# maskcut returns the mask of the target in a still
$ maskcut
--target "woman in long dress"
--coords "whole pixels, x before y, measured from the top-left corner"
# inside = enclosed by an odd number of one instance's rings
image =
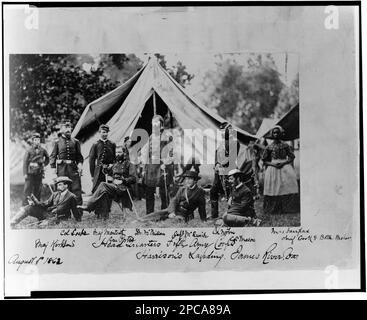
[[[277,126],[272,129],[272,135],[273,143],[267,146],[262,155],[263,163],[265,167],[264,182],[264,214],[276,214],[297,213],[300,211],[299,206],[298,185],[295,171],[292,165],[295,156],[289,145],[281,140],[284,131],[281,126]]]

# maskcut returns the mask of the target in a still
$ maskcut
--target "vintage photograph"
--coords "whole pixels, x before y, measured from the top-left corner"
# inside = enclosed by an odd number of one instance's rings
[[[302,5],[226,3],[171,6],[166,3],[151,5],[76,3],[61,2],[42,4],[4,4],[3,98],[4,199],[4,289],[7,296],[29,296],[33,293],[54,292],[120,291],[126,294],[142,291],[193,292],[197,290],[232,293],[286,290],[361,290],[364,285],[364,201],[361,195],[361,95],[359,41],[360,11],[356,3]]]
[[[161,53],[61,54],[13,54],[9,55],[10,183],[11,200],[10,223],[12,229],[59,228],[132,228],[143,227],[175,228],[224,226],[235,227],[295,227],[301,225],[300,200],[300,161],[301,143],[299,125],[299,54],[292,52],[238,52],[213,54]]]

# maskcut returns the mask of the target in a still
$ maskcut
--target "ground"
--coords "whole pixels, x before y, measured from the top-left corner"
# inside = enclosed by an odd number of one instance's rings
[[[113,202],[111,210],[110,217],[107,221],[97,220],[94,214],[85,212],[81,222],[77,222],[73,219],[63,221],[56,225],[49,225],[45,227],[41,227],[37,225],[37,219],[29,216],[16,226],[17,229],[27,229],[54,228],[58,229],[67,228],[157,228],[182,228],[213,227],[214,222],[209,220],[206,223],[201,221],[197,212],[195,212],[195,219],[187,223],[170,219],[162,221],[152,221],[142,222],[137,220],[134,212],[125,208],[123,213],[117,203]],[[264,214],[262,209],[263,201],[261,197],[255,204],[255,210],[258,218],[262,220],[260,227],[288,227],[300,226],[300,214],[287,214],[270,216]],[[10,203],[11,211],[11,217],[21,206],[22,186],[12,186],[11,191]],[[145,213],[145,200],[134,201],[137,212],[142,217]],[[220,212],[225,212],[227,206],[226,201],[221,201],[219,208]],[[210,215],[210,202],[207,200],[207,214]],[[158,211],[160,204],[160,199],[156,200],[156,208]],[[45,190],[44,197],[47,197],[47,190]]]

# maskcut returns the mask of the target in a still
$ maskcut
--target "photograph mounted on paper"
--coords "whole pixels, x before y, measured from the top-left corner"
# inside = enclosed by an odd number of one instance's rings
[[[300,201],[299,68],[299,56],[295,53],[252,53],[223,54],[172,54],[160,53],[138,54],[13,54],[9,55],[10,129],[10,171],[11,197],[10,224],[13,229],[82,228],[148,228],[255,227],[296,227],[301,225]]]

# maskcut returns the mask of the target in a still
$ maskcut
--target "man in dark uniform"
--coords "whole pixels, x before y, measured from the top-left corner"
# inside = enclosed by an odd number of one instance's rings
[[[77,204],[82,204],[82,199],[81,178],[82,173],[83,157],[81,153],[80,142],[76,139],[71,137],[71,126],[70,122],[66,122],[61,125],[61,133],[59,137],[56,141],[51,154],[50,158],[50,162],[51,168],[55,168],[55,173],[58,177],[65,176],[72,180],[70,191],[75,195],[77,200]],[[82,212],[79,213],[82,215]]]
[[[233,169],[228,174],[229,183],[231,184],[232,189],[230,198],[228,202],[228,208],[227,212],[223,216],[223,221],[227,226],[234,227],[242,227],[249,224],[259,226],[261,221],[256,218],[256,214],[254,209],[254,205],[253,192],[247,187],[243,181],[243,173],[238,169]]]
[[[163,126],[164,122],[162,116],[157,115],[152,118],[152,134],[146,146],[145,152],[146,154],[142,156],[145,162],[143,173],[143,179],[145,188],[146,204],[146,215],[154,211],[155,203],[155,196],[156,188],[158,187],[161,200],[161,210],[168,208],[170,189],[173,183],[174,168],[173,165],[173,150],[170,150],[168,155],[163,155],[162,151],[169,142],[163,140],[163,134],[164,128]]]
[[[23,172],[25,180],[23,205],[28,204],[27,199],[32,193],[40,201],[42,184],[42,179],[44,175],[44,167],[48,165],[49,161],[49,156],[46,150],[40,146],[40,134],[36,133],[32,137],[32,145],[30,149],[26,151],[24,158],[23,165]]]
[[[79,209],[89,211],[95,211],[97,218],[102,218],[107,221],[112,201],[113,199],[120,203],[124,207],[132,209],[132,204],[128,188],[136,182],[134,171],[134,167],[129,160],[125,158],[126,154],[124,153],[122,148],[117,148],[116,163],[112,166],[111,171],[112,182],[101,182],[91,197],[87,202],[86,205],[78,206]]]
[[[197,181],[201,178],[196,171],[187,171],[183,174],[185,186],[180,187],[176,195],[171,202],[168,208],[164,210],[154,212],[144,217],[144,220],[162,220],[168,218],[179,218],[183,219],[187,222],[192,219],[194,219],[194,211],[198,209],[200,218],[202,221],[206,221],[206,209],[205,190],[198,186]]]
[[[225,122],[220,125],[220,129],[222,130],[222,136],[223,140],[217,149],[215,155],[215,164],[214,171],[215,171],[213,184],[210,190],[211,212],[211,218],[214,219],[218,218],[219,199],[219,195],[224,195],[228,201],[230,191],[230,187],[227,176],[229,171],[236,168],[236,161],[240,146],[239,142],[234,138],[232,126],[229,122]]]
[[[32,216],[38,219],[39,221],[52,218],[57,222],[71,218],[71,212],[77,221],[80,221],[79,213],[76,207],[77,203],[75,195],[68,190],[68,186],[71,186],[72,180],[67,177],[58,177],[55,181],[57,192],[54,192],[47,201],[43,202],[39,201],[33,194],[28,199],[29,205],[22,207],[18,213],[11,219],[11,226],[14,226],[28,216]]]
[[[100,138],[97,142],[93,144],[90,150],[89,157],[89,161],[90,173],[92,177],[93,182],[92,193],[96,190],[99,184],[106,181],[105,171],[111,168],[116,159],[116,144],[109,140],[108,139],[109,126],[102,124],[99,129]]]

